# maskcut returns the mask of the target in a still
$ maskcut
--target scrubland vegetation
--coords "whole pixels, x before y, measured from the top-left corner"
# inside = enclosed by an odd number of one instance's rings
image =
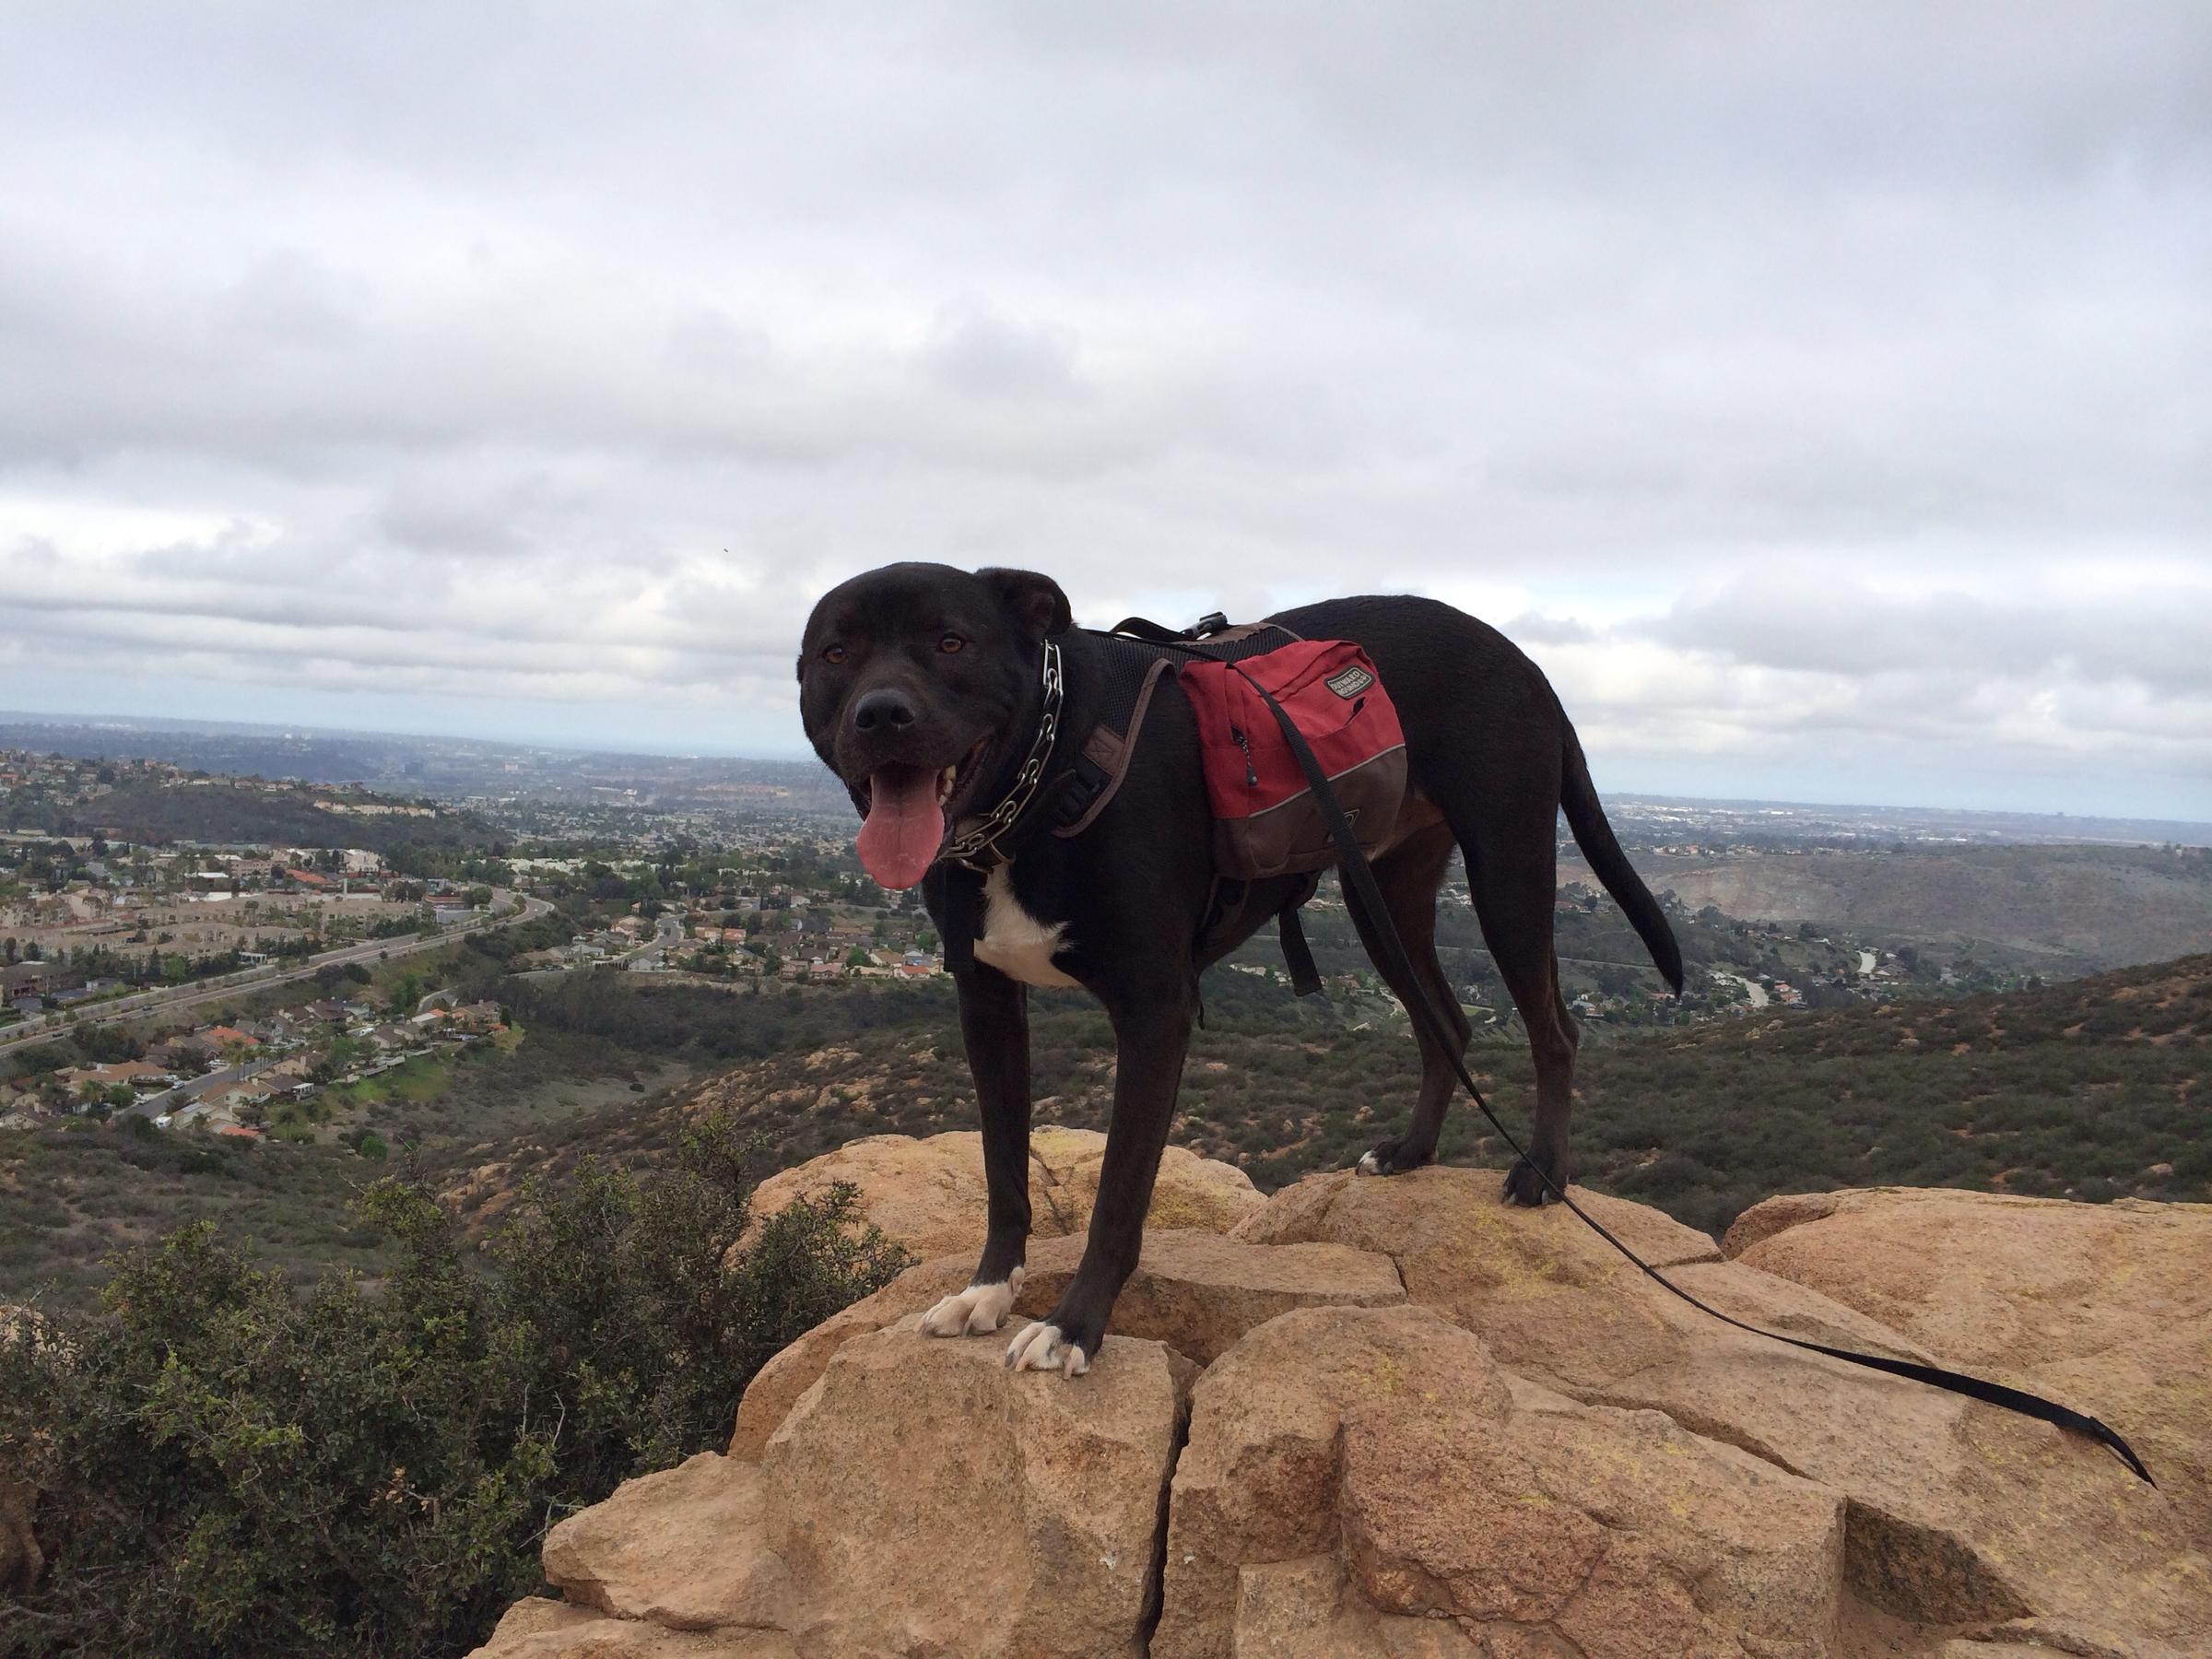
[[[556,1185],[529,1183],[480,1249],[472,1245],[421,1181],[382,1179],[361,1193],[356,1213],[387,1241],[382,1274],[326,1273],[303,1292],[195,1224],[117,1258],[96,1312],[19,1313],[0,1328],[0,1468],[36,1489],[48,1571],[28,1594],[0,1595],[0,1653],[197,1656],[454,1653],[479,1642],[508,1602],[537,1586],[536,1545],[548,1526],[620,1482],[726,1440],[736,1400],[758,1366],[805,1329],[888,1279],[904,1258],[877,1234],[850,1228],[850,1191],[782,1210],[745,1244],[752,1163],[728,1121],[712,1118],[688,1129],[664,1165],[645,1175],[587,1164]]]

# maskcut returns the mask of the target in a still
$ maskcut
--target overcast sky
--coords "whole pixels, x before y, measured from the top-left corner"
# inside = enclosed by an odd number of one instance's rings
[[[2212,818],[2212,14],[2202,5],[2067,4],[1133,5],[159,6],[10,0],[0,19],[0,707],[206,716],[761,754],[799,748],[790,660],[810,599],[843,575],[900,557],[1034,566],[1060,578],[1083,621],[1261,610],[1342,591],[1421,590],[1498,623],[1547,668],[1583,734],[1602,789]]]

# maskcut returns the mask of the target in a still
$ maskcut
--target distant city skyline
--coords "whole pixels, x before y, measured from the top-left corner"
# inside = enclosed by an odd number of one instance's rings
[[[2212,820],[2212,18],[2183,0],[2101,11],[1965,4],[1373,6],[1249,14],[1221,7],[840,6],[306,9],[248,4],[19,8],[1,51],[0,704],[677,751],[801,755],[790,658],[812,597],[853,571],[899,557],[1030,566],[1060,579],[1082,620],[1257,614],[1334,593],[1420,591],[1494,622],[1546,668],[1582,734],[1601,789]]]

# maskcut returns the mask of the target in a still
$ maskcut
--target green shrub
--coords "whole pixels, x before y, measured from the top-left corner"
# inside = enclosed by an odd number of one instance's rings
[[[771,1217],[749,1242],[747,1153],[724,1118],[689,1131],[667,1167],[641,1174],[585,1162],[561,1188],[528,1183],[485,1251],[472,1250],[425,1183],[392,1177],[369,1188],[359,1208],[396,1241],[395,1266],[380,1283],[330,1273],[301,1295],[196,1224],[113,1259],[100,1313],[22,1320],[0,1338],[0,1467],[19,1470],[40,1492],[37,1528],[52,1564],[35,1590],[0,1603],[0,1653],[410,1655],[458,1653],[483,1640],[504,1606],[538,1585],[535,1547],[550,1524],[630,1477],[723,1441],[742,1388],[763,1361],[809,1326],[889,1279],[905,1256],[873,1230],[854,1228],[850,1187]]]

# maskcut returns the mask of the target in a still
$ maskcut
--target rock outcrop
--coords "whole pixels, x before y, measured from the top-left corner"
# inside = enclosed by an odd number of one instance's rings
[[[1320,1305],[1385,1306],[1406,1300],[1396,1272],[1387,1258],[1330,1243],[1268,1249],[1208,1233],[1159,1230],[1147,1232],[1139,1264],[1116,1307],[1114,1329],[1120,1335],[1167,1341],[1203,1367],[1258,1324],[1294,1309]],[[814,1328],[774,1358],[757,1374],[740,1403],[730,1454],[755,1455],[844,1343],[899,1321],[967,1285],[975,1265],[972,1250],[912,1267],[890,1285]],[[1035,1243],[1011,1315],[1016,1321],[1041,1317],[1053,1308],[1079,1263],[1085,1240],[1074,1236]]]
[[[923,1260],[977,1249],[984,1233],[986,1207],[980,1133],[963,1130],[918,1138],[893,1134],[866,1136],[760,1182],[752,1199],[756,1215],[770,1216],[801,1196],[817,1196],[840,1181],[858,1188],[860,1215]],[[1106,1136],[1100,1132],[1048,1125],[1032,1132],[1030,1167],[1034,1238],[1079,1236],[1088,1225]],[[1241,1170],[1171,1147],[1163,1157],[1152,1205],[1152,1226],[1224,1233],[1265,1202]]]
[[[519,1603],[483,1653],[496,1655],[995,1654],[1661,1656],[1921,1655],[1976,1659],[2049,1652],[2131,1659],[2212,1651],[2212,1571],[2205,1559],[2202,1397],[2212,1230],[2201,1213],[2153,1206],[2030,1206],[1960,1194],[1865,1193],[1775,1200],[1748,1213],[1723,1251],[1652,1209],[1579,1193],[1598,1218],[1697,1296],[1738,1317],[1818,1340],[1997,1370],[2106,1417],[2136,1439],[2170,1490],[2144,1487],[2103,1450],[2035,1422],[1729,1329],[1654,1285],[1562,1209],[1505,1209],[1494,1172],[1433,1169],[1390,1180],[1321,1175],[1243,1209],[1228,1235],[1156,1224],[1104,1349],[1083,1379],[1005,1371],[1006,1337],[924,1338],[917,1316],[968,1277],[980,1228],[794,1344],[754,1379],[728,1450],[634,1482],[548,1535],[545,1571],[564,1598]],[[1013,1319],[1047,1311],[1080,1256],[1079,1237],[1037,1242]],[[882,1194],[935,1182],[946,1136],[907,1145],[924,1174]]]
[[[1612,1626],[1641,1625],[1654,1653],[1726,1652],[1750,1639],[1773,1654],[1823,1653],[1840,1620],[1844,1533],[1842,1495],[1680,1429],[1659,1414],[1585,1407],[1504,1373],[1480,1339],[1428,1308],[1315,1310],[1286,1315],[1256,1330],[1206,1372],[1196,1391],[1190,1441],[1173,1481],[1157,1655],[1226,1655],[1249,1651],[1259,1628],[1284,1623],[1288,1574],[1333,1613],[1321,1627],[1449,1615],[1472,1638],[1510,1642],[1556,1634],[1591,1652]]]
[[[1740,1263],[1823,1292],[1908,1336],[1949,1365],[2083,1405],[2129,1439],[2183,1515],[2198,1547],[2212,1554],[2212,1206],[2124,1199],[2105,1206],[1952,1191],[1888,1188],[1771,1199],[1746,1212],[1730,1230],[1724,1249]]]
[[[1194,1366],[1161,1343],[1109,1335],[1095,1366],[1105,1384],[1088,1400],[1070,1388],[1033,1388],[1034,1374],[1007,1371],[994,1342],[920,1340],[910,1330],[888,1329],[845,1347],[770,1441],[762,1459],[769,1540],[803,1584],[837,1588],[804,1600],[789,1622],[808,1652],[1126,1653],[1137,1643],[1150,1612],[1158,1525],[1182,1432]],[[881,1409],[887,1396],[901,1402],[895,1416]]]

